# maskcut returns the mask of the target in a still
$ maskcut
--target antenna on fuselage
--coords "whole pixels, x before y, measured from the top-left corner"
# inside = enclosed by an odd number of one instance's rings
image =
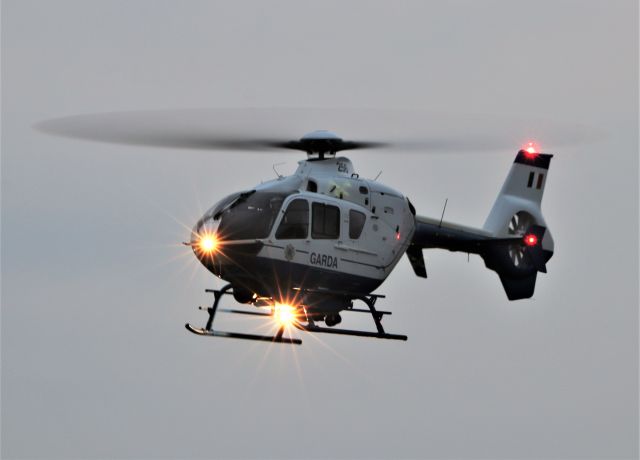
[[[284,162],[280,162],[280,163],[273,164],[272,167],[273,170],[276,174],[278,179],[283,177],[283,175],[282,175],[276,170],[276,166],[279,166],[285,164]]]
[[[445,201],[441,217],[438,227],[441,227],[442,225],[443,219],[445,212],[448,200],[448,198],[446,198]]]

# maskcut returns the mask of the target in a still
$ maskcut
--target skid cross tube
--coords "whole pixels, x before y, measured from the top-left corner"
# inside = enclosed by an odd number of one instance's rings
[[[205,292],[214,293],[214,301],[212,307],[207,310],[209,314],[209,318],[206,324],[205,330],[209,331],[212,330],[212,326],[216,311],[221,298],[225,294],[230,294],[230,289],[231,291],[232,285],[227,283],[221,290],[216,290],[206,289]]]
[[[377,297],[361,297],[360,300],[362,300],[366,303],[369,308],[379,334],[384,335],[385,333],[384,329],[381,323],[381,320],[384,314],[376,312],[375,305]]]

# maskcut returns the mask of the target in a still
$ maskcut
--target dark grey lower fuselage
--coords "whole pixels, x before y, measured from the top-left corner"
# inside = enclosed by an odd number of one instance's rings
[[[201,262],[212,273],[230,283],[238,294],[244,292],[262,297],[277,299],[277,301],[304,304],[308,310],[325,313],[336,313],[346,308],[350,308],[352,300],[374,291],[384,280],[365,277],[333,270],[325,268],[259,256],[262,244],[258,242],[227,247],[217,255],[202,257]]]

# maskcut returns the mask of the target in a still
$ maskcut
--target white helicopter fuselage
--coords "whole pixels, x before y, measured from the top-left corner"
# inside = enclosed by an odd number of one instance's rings
[[[380,284],[390,274],[410,243],[414,230],[415,220],[406,199],[401,193],[375,181],[362,179],[354,172],[351,160],[343,157],[315,161],[301,161],[295,175],[264,184],[265,189],[283,181],[300,182],[299,192],[291,195],[284,202],[280,214],[264,247],[258,256],[333,271],[342,276],[352,275],[376,280]],[[310,230],[306,238],[278,238],[277,232],[290,203],[295,200],[306,200],[310,207]],[[314,214],[314,205],[332,206],[339,210],[339,234],[334,237],[314,232],[314,226],[319,226],[322,218],[319,211]]]
[[[193,249],[203,264],[216,275],[232,284],[237,299],[249,301],[257,296],[277,297],[296,288],[316,293],[326,292],[328,296],[348,294],[363,295],[372,292],[387,278],[410,244],[415,230],[415,218],[408,201],[401,193],[373,180],[362,179],[354,172],[352,162],[344,157],[333,157],[320,160],[302,160],[293,175],[279,178],[259,185],[245,194],[246,202],[230,197],[210,209],[196,225],[192,234]],[[203,232],[216,233],[218,250],[211,255],[197,251],[197,243]],[[255,227],[235,232],[224,223],[245,212],[243,219]],[[270,206],[277,209],[266,224],[261,215]]]

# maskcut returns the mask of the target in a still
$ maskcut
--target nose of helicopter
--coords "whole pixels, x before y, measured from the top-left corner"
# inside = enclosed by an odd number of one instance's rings
[[[220,235],[218,222],[204,218],[199,220],[193,228],[191,234],[190,245],[196,257],[206,268],[217,276],[228,275],[235,276],[236,272],[243,272],[253,265],[252,262],[255,255],[259,252],[263,245],[260,241],[252,240],[237,240],[224,238]]]
[[[207,219],[203,217],[195,224],[191,232],[191,236],[190,243],[195,252],[196,251],[207,253],[212,253],[217,247],[218,240],[217,235],[217,226],[213,220],[214,219]]]

